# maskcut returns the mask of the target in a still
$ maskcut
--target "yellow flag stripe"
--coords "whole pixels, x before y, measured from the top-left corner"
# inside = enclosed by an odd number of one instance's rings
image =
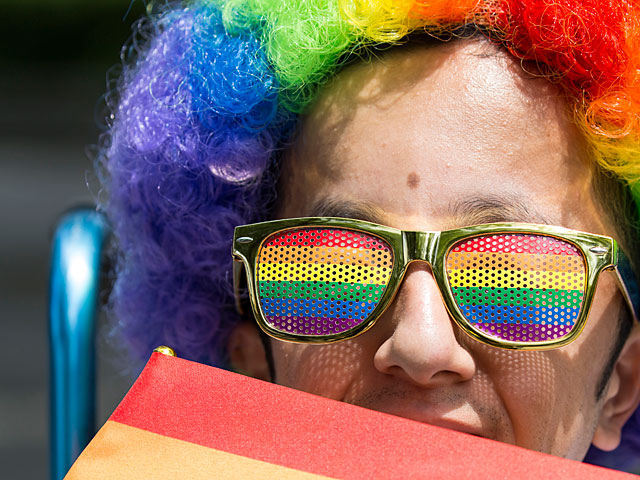
[[[498,270],[481,269],[454,269],[448,271],[449,281],[452,287],[512,288],[545,289],[582,290],[585,282],[585,275],[581,273],[538,271]]]
[[[310,264],[288,263],[281,264],[273,263],[260,263],[258,269],[258,281],[311,281],[357,283],[368,284],[386,284],[393,269],[350,265],[320,264]]]

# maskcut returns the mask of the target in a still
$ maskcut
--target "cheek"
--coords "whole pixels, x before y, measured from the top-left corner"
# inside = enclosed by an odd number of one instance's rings
[[[273,342],[273,349],[277,383],[293,388],[336,400],[343,400],[346,392],[361,382],[367,356],[362,345],[355,341],[345,341],[330,345],[310,345],[290,344],[282,342]]]
[[[588,435],[590,428],[587,420],[593,417],[593,409],[595,395],[593,381],[586,382],[584,365],[579,365],[571,355],[561,349],[547,352],[524,352],[496,351],[485,357],[488,373],[510,419],[515,437],[515,445],[552,454],[581,460],[590,442]]]
[[[557,378],[555,368],[549,356],[543,352],[515,352],[500,350],[495,350],[485,357],[489,376],[493,379],[496,390],[500,396],[512,424],[516,444],[529,448],[548,450],[545,441],[550,438],[550,429],[554,429],[552,418],[556,416],[555,410],[558,405],[556,397],[556,388]]]

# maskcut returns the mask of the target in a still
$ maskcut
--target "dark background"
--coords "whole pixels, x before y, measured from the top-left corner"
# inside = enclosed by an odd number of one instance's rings
[[[86,182],[92,183],[92,162],[87,150],[97,142],[104,109],[99,100],[105,92],[107,70],[119,64],[121,47],[131,34],[131,25],[144,11],[145,5],[139,0],[131,4],[126,0],[0,0],[0,339],[0,464],[3,478],[44,479],[49,478],[49,430],[47,306],[50,238],[57,217],[67,208],[93,201]],[[119,373],[117,353],[100,341],[98,347],[99,371],[99,425],[107,418],[132,381]]]

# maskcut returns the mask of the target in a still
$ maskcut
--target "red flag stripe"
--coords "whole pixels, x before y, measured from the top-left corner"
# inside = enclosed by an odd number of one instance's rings
[[[270,463],[329,477],[348,479],[394,478],[450,478],[454,470],[457,478],[573,478],[598,480],[636,477],[507,445],[326,399],[180,359],[154,354],[137,382],[112,416],[111,420],[162,435]]]

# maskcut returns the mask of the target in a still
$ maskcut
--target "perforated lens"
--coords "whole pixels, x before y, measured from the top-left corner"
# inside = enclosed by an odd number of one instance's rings
[[[312,336],[324,336],[342,333],[357,327],[366,321],[381,299],[390,279],[393,266],[393,255],[391,247],[382,239],[368,234],[346,229],[314,227],[310,228],[291,229],[274,234],[265,240],[259,252],[257,261],[258,297],[265,320],[275,329],[285,333]]]
[[[450,250],[446,259],[446,270],[455,301],[459,309],[472,327],[495,339],[519,342],[541,342],[562,339],[574,329],[583,302],[586,280],[586,268],[582,253],[572,243],[552,237],[534,234],[497,234],[475,237],[458,242]]]

